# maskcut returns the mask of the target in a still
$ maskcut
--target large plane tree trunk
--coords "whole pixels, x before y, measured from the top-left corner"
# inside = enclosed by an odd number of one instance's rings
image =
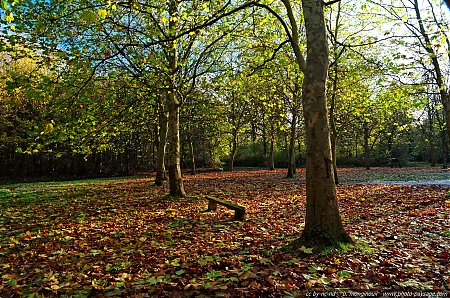
[[[176,90],[176,86],[178,63],[178,56],[176,42],[175,40],[168,43],[168,58],[170,73],[168,82],[170,87],[167,96],[169,114],[168,121],[168,162],[169,184],[169,194],[173,196],[184,197],[186,194],[184,189],[182,177],[181,173],[180,160],[181,155],[180,150],[179,118],[180,114],[180,102],[177,98]],[[169,32],[176,32],[178,19],[178,0],[170,0],[169,5],[169,15],[172,16],[169,21]]]
[[[340,242],[351,243],[352,239],[344,229],[338,207],[331,151],[330,137],[326,99],[326,82],[328,67],[328,50],[322,0],[302,0],[307,40],[307,59],[305,64],[298,42],[298,29],[289,0],[282,0],[287,10],[293,33],[292,45],[299,65],[304,74],[302,100],[306,132],[306,187],[307,201],[305,226],[299,239],[292,244],[295,247],[306,246],[319,250],[327,246],[334,245]]]

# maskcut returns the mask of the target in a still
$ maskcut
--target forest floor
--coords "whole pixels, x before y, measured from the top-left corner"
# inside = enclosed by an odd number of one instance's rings
[[[307,247],[296,253],[285,253],[281,248],[300,235],[304,224],[305,208],[304,170],[299,169],[298,178],[285,180],[286,170],[266,170],[204,173],[185,176],[185,186],[189,198],[173,199],[165,196],[167,188],[152,186],[152,177],[137,177],[7,185],[0,186],[0,297],[43,296],[101,297],[106,296],[175,297],[302,297],[306,295],[349,296],[380,296],[392,294],[409,297],[426,294],[439,297],[450,297],[450,199],[449,172],[434,168],[375,168],[369,171],[362,169],[340,169],[341,184],[337,188],[340,210],[345,227],[354,239],[356,245],[342,245],[319,254],[311,254]],[[203,213],[207,206],[206,194],[245,206],[247,218],[243,221],[233,221],[233,212],[221,206],[216,212]]]

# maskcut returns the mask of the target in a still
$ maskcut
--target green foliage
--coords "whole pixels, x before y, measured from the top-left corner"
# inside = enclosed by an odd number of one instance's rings
[[[301,94],[302,76],[282,27],[275,16],[262,9],[253,8],[239,11],[215,21],[214,16],[235,9],[239,3],[193,1],[181,2],[170,12],[166,3],[151,0],[147,5],[134,1],[127,3],[72,0],[59,3],[1,0],[3,34],[0,43],[1,54],[0,89],[0,152],[24,154],[43,161],[73,157],[106,156],[110,159],[128,158],[131,152],[143,169],[149,169],[154,157],[159,124],[157,102],[163,100],[169,89],[173,89],[182,108],[181,117],[181,135],[184,160],[189,160],[192,142],[195,160],[202,166],[219,168],[230,156],[232,139],[238,139],[236,164],[246,166],[266,166],[271,138],[275,143],[274,156],[276,167],[286,166],[290,121],[293,113],[301,114]],[[405,18],[417,27],[417,20],[412,12],[398,7],[381,12],[379,6],[368,3],[345,3],[325,7],[330,29],[336,36],[330,39],[331,66],[328,90],[329,99],[336,96],[335,117],[337,132],[337,159],[342,165],[362,165],[363,153],[369,149],[373,165],[388,165],[392,157],[403,161],[431,159],[429,152],[437,152],[446,142],[438,135],[444,124],[441,103],[422,94],[436,93],[437,89],[424,81],[435,57],[439,60],[444,73],[448,72],[447,36],[439,16],[433,14],[429,2],[423,9],[430,41],[421,43],[407,38],[389,38],[401,31]],[[172,74],[168,53],[176,48],[178,56],[176,75]],[[299,125],[296,151],[303,157],[303,128]],[[282,3],[265,1],[273,11],[284,16]],[[300,31],[299,48],[306,51],[304,32]],[[431,104],[429,116],[417,119],[418,112],[426,110]],[[293,9],[299,25],[303,19],[301,9]],[[433,127],[426,137],[422,137],[427,126]],[[176,37],[175,43],[166,41],[169,36]],[[366,28],[383,28],[381,33]],[[12,160],[3,169],[19,162]],[[11,34],[10,26],[14,26],[15,34]],[[209,26],[202,26],[213,19]],[[22,158],[27,165],[29,159]]]
[[[353,243],[352,244],[346,243],[339,243],[335,246],[326,248],[326,249],[321,252],[322,255],[339,254],[347,254],[354,251],[358,251],[364,255],[370,255],[374,253],[373,249],[368,242],[363,240],[358,239]]]
[[[444,231],[444,236],[447,236],[445,237],[450,238],[450,229],[447,229],[449,230]]]

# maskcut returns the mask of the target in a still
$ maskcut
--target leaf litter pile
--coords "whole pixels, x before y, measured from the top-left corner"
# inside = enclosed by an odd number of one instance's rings
[[[301,297],[309,291],[427,291],[448,292],[450,288],[450,187],[410,185],[343,184],[337,187],[340,210],[346,228],[355,240],[355,246],[344,245],[315,255],[305,246],[296,253],[285,253],[283,247],[301,234],[304,223],[305,209],[304,171],[300,171],[298,179],[284,179],[285,171],[259,171],[214,172],[185,177],[185,186],[190,197],[174,200],[166,196],[167,188],[152,186],[152,178],[138,178],[10,185],[0,188],[0,296],[11,297],[70,296],[209,297],[213,296],[238,297]],[[233,211],[220,206],[216,212],[203,213],[207,206],[206,194],[246,207],[245,221],[233,221]],[[360,173],[343,169],[342,175],[357,181]]]

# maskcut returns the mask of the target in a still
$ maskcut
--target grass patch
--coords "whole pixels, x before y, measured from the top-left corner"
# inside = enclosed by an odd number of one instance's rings
[[[347,254],[353,252],[359,252],[363,254],[364,255],[370,255],[374,253],[374,249],[370,246],[368,242],[358,239],[353,241],[355,242],[353,243],[339,243],[336,245],[325,249],[320,253],[324,256],[334,254]]]
[[[42,187],[59,186],[63,187],[68,186],[74,186],[90,184],[97,184],[103,182],[111,182],[126,181],[136,179],[150,178],[153,175],[135,175],[133,176],[123,176],[109,177],[105,177],[82,179],[64,180],[58,181],[46,181],[26,182],[12,183],[4,182],[0,181],[0,185],[10,188],[17,188],[38,187]]]
[[[43,190],[40,191],[38,190],[23,189],[7,190],[2,189],[0,192],[0,205],[4,207],[11,207],[24,206],[32,204],[39,204],[52,198],[54,193]]]

